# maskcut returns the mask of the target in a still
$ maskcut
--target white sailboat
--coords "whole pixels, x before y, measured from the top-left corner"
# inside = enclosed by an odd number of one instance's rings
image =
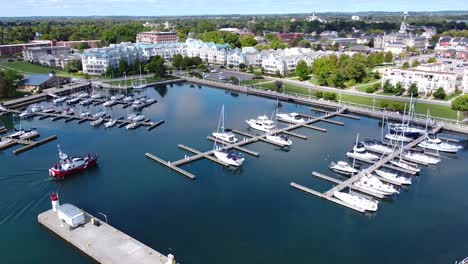
[[[353,183],[356,186],[366,190],[370,192],[372,192],[383,195],[391,195],[399,193],[399,191],[392,185],[384,183],[374,176],[368,173],[366,175],[362,177],[357,181]]]
[[[214,155],[217,159],[230,165],[238,167],[242,165],[245,159],[244,158],[242,154],[238,152],[231,149],[227,150],[223,149],[217,147],[216,142],[215,143],[215,147],[213,153]]]
[[[358,196],[343,192],[336,191],[332,194],[335,195],[333,196],[345,203],[358,208],[362,210],[374,212],[378,210],[378,202],[379,201],[371,200]]]
[[[147,85],[142,83],[142,78],[141,65],[140,67],[140,75],[139,84],[137,85],[134,84],[132,87],[134,89],[142,89],[146,87],[146,86]]]
[[[63,96],[65,97],[58,97],[60,98],[53,99],[53,103],[55,104],[59,104],[65,102],[67,99],[67,97]]]
[[[287,135],[279,134],[279,135],[273,130],[269,130],[271,131],[267,133],[266,138],[266,139],[271,141],[282,146],[288,146],[292,145],[292,142]],[[275,129],[277,126],[277,116],[278,103],[279,103],[277,99],[277,102],[274,113],[275,119],[275,125],[274,123]]]
[[[403,158],[409,161],[421,162],[427,164],[436,164],[440,162],[440,159],[436,157],[428,155],[423,153],[412,151],[405,151],[403,154]]]
[[[212,136],[215,138],[232,144],[237,142],[238,140],[235,136],[231,129],[227,129],[225,128],[224,117],[224,105],[222,105],[222,107],[219,121],[217,131],[212,133]]]
[[[406,177],[397,175],[398,174],[388,172],[381,170],[375,170],[375,173],[379,176],[386,179],[401,183],[402,184],[409,185],[412,183],[411,179]]]
[[[114,100],[116,101],[121,100],[125,97],[124,95],[119,93],[120,94],[118,94],[111,96],[112,97],[109,99]]]
[[[352,150],[347,152],[346,155],[350,158],[354,158],[366,160],[370,161],[374,161],[379,159],[379,156],[378,156],[367,151],[366,150],[366,149],[362,143],[357,143],[353,148]]]
[[[108,107],[110,107],[116,104],[117,103],[116,100],[110,99],[112,100],[109,100],[103,103],[103,106]]]
[[[115,126],[115,125],[117,121],[116,119],[112,119],[112,113],[111,111],[110,119],[106,122],[104,124],[105,128],[110,128],[114,126]]]
[[[135,129],[138,125],[138,122],[132,122],[126,125],[126,129],[129,130]]]
[[[100,117],[95,120],[90,122],[91,126],[97,126],[101,125],[104,121],[105,120],[101,117]]]
[[[385,154],[389,154],[393,153],[393,149],[384,145],[380,142],[376,140],[365,140],[361,142],[360,142],[364,147],[366,150],[378,153]]]

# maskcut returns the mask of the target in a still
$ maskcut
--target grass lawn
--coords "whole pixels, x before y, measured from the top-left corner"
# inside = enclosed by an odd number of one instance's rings
[[[243,85],[249,85],[261,83],[266,82],[273,82],[273,81],[265,79],[253,79],[249,80],[242,80],[240,83]]]
[[[429,109],[431,116],[443,118],[456,119],[457,117],[457,112],[449,108],[451,107],[440,105],[436,105],[424,103],[416,103],[415,110],[416,113],[424,115],[427,113],[427,109]],[[373,98],[355,96],[353,95],[349,95],[341,94],[341,101],[371,106],[373,105]],[[403,109],[405,103],[400,101],[391,100],[375,98],[375,103],[376,107],[380,107],[384,104],[387,104],[387,107],[393,109],[398,108]]]
[[[364,84],[359,84],[354,86],[355,89],[362,92],[366,92],[366,89],[370,87],[372,87],[376,84],[374,83],[379,83],[377,82],[370,82],[372,83]],[[351,88],[353,88],[352,86]]]
[[[448,101],[463,94],[463,92],[461,91],[457,91],[459,92],[455,92],[448,95],[447,96],[444,100],[444,101]]]
[[[5,69],[10,69],[26,74],[47,74],[51,72],[51,71],[55,71],[57,75],[64,76],[71,76],[71,74],[70,74],[65,71],[58,69],[37,65],[22,61],[15,61],[13,62],[2,62],[0,63],[0,67],[4,68]]]

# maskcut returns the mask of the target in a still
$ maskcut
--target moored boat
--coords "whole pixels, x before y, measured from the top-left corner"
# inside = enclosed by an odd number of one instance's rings
[[[329,169],[337,173],[346,175],[350,175],[358,173],[358,171],[359,170],[355,169],[346,162],[342,161],[337,161],[339,162],[332,162],[329,167]]]
[[[412,181],[411,180],[411,179],[406,177],[397,175],[398,174],[388,172],[381,170],[375,170],[375,173],[379,176],[386,179],[401,183],[401,184],[410,185]]]
[[[292,113],[280,113],[276,114],[277,118],[284,121],[292,123],[296,123],[297,124],[306,122],[298,113],[294,113],[294,112]]]
[[[221,161],[233,166],[241,166],[245,159],[243,158],[242,154],[233,150],[223,150],[215,149],[213,152],[214,156]]]
[[[251,128],[261,131],[268,132],[275,128],[274,123],[273,121],[269,119],[266,115],[261,115],[263,116],[260,116],[256,119],[252,119],[246,120],[246,121]]]
[[[358,208],[362,210],[374,212],[378,210],[378,201],[371,200],[344,192],[334,191],[333,196],[345,203]]]

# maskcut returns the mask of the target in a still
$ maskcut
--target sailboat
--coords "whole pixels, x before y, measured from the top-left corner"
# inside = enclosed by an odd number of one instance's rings
[[[213,155],[219,160],[230,165],[238,167],[241,166],[245,159],[244,158],[242,154],[232,149],[229,149],[219,148],[217,144],[217,138],[215,138],[213,149]]]
[[[283,135],[283,134],[278,135],[274,130],[271,130],[267,133],[266,138],[266,139],[278,144],[282,146],[288,146],[292,145],[292,142],[287,135]],[[274,126],[276,129],[277,125],[277,115],[278,103],[278,99],[276,104],[275,109],[273,113],[275,117],[275,121]]]
[[[147,85],[142,83],[142,79],[141,66],[140,67],[140,77],[139,84],[137,85],[134,84],[132,87],[134,89],[142,89],[146,87],[146,86]]]
[[[224,105],[222,105],[222,107],[219,121],[217,131],[212,133],[212,136],[219,140],[227,142],[232,144],[237,142],[238,140],[235,136],[231,129],[227,129],[225,128],[224,117]]]
[[[343,192],[335,191],[333,194],[333,196],[345,203],[363,210],[368,211],[374,212],[378,210],[378,201],[372,200],[367,199],[356,195],[351,195],[353,194]]]
[[[111,111],[110,119],[106,122],[104,124],[105,128],[110,128],[114,126],[115,126],[115,125],[117,121],[116,119],[112,119],[112,113]]]
[[[418,173],[420,172],[420,168],[415,164],[410,163],[402,160],[403,154],[403,142],[401,142],[400,155],[399,160],[393,160],[389,161],[391,164],[404,169],[414,172]]]

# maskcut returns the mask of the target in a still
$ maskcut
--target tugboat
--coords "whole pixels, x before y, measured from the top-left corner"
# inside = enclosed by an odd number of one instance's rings
[[[67,176],[87,169],[92,167],[96,165],[98,157],[97,155],[92,155],[88,154],[84,157],[70,157],[66,154],[61,151],[60,146],[58,146],[59,152],[60,163],[55,165],[49,169],[49,175],[57,179],[61,179]]]

